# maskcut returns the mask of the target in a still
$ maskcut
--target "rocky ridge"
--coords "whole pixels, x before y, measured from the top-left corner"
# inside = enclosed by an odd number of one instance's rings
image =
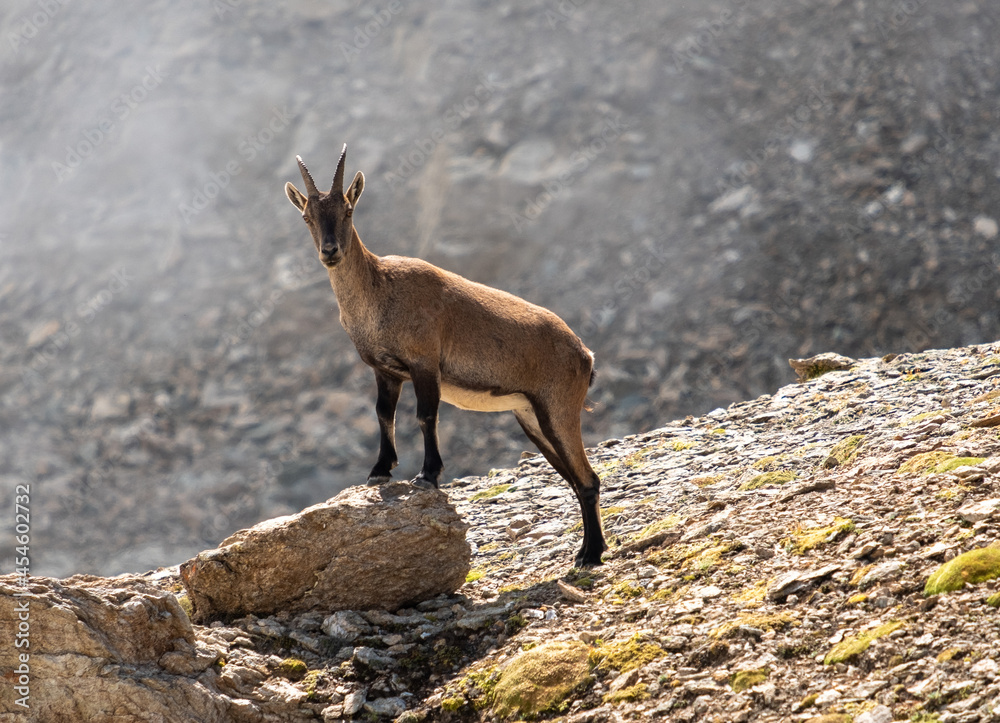
[[[925,585],[942,563],[992,557],[1000,542],[1000,344],[863,360],[761,397],[640,435],[606,441],[589,452],[603,480],[603,515],[612,545],[606,565],[594,570],[567,569],[579,542],[578,511],[566,487],[538,455],[526,455],[516,468],[454,481],[446,492],[470,527],[474,566],[460,591],[390,613],[375,610],[243,618],[193,626],[198,666],[174,669],[213,692],[226,720],[324,720],[464,721],[523,715],[531,704],[512,679],[530,660],[556,654],[560,667],[583,675],[546,702],[538,717],[576,723],[626,720],[650,714],[661,720],[850,722],[909,720],[971,723],[1000,721],[1000,594],[1000,565],[964,572],[971,585],[925,597]],[[144,584],[180,591],[176,567],[148,575]]]
[[[657,428],[663,421],[772,391],[793,379],[784,359],[832,347],[854,357],[979,343],[1000,337],[998,228],[1000,140],[995,89],[1000,85],[1000,4],[886,0],[638,1],[629,5],[559,0],[511,2],[355,3],[153,0],[116,13],[82,3],[16,0],[0,8],[2,106],[0,117],[0,209],[0,497],[27,480],[44,491],[35,501],[36,571],[52,575],[133,572],[187,558],[234,531],[323,500],[370,469],[378,442],[372,378],[337,323],[335,302],[301,221],[281,193],[300,152],[318,173],[330,174],[342,141],[350,143],[348,165],[369,177],[357,224],[374,253],[414,255],[547,306],[564,318],[596,354],[600,372],[585,430],[589,442]],[[440,422],[449,474],[460,476],[514,463],[524,439],[511,415],[472,415],[445,408]],[[410,423],[397,425],[403,469],[419,464],[419,429]],[[66,176],[52,170],[92,139],[100,143]],[[400,419],[413,419],[412,394],[403,393]]]

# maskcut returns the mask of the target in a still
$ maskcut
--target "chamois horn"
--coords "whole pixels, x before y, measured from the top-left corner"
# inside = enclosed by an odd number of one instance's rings
[[[342,150],[330,193],[343,193],[344,169],[346,154],[346,143],[345,143]]]
[[[308,197],[319,196],[319,192],[311,175],[304,163],[301,157],[297,155],[296,157],[303,180],[306,186]]]

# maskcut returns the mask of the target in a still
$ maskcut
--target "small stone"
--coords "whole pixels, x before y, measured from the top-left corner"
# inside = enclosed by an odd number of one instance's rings
[[[896,561],[891,561],[877,565],[870,570],[862,577],[858,583],[859,588],[864,589],[877,583],[881,583],[896,579],[900,574],[904,566],[903,563]]]
[[[403,713],[406,709],[406,703],[401,697],[390,697],[388,698],[381,698],[369,701],[364,704],[364,709],[368,712],[380,717],[391,718],[395,718]]]
[[[984,658],[970,667],[969,672],[974,675],[982,677],[986,677],[992,680],[1000,673],[1000,666],[997,661],[992,658]]]
[[[637,575],[638,579],[651,579],[659,575],[659,569],[652,565],[649,565],[638,568]]]
[[[837,701],[842,697],[842,693],[835,689],[829,689],[819,694],[815,700],[814,705],[818,708],[823,708]]]
[[[344,708],[342,704],[334,704],[322,709],[320,714],[324,723],[334,723],[340,720],[344,715]]]
[[[705,599],[710,599],[718,597],[723,594],[723,590],[717,586],[709,585],[707,586],[703,586],[695,589],[691,594],[695,597]]]
[[[688,644],[688,640],[685,636],[679,635],[671,635],[663,637],[660,641],[660,646],[667,650],[674,652],[684,649]]]
[[[26,344],[29,349],[41,346],[60,331],[61,323],[55,320],[50,320],[32,330],[28,337]]]
[[[613,680],[609,686],[609,692],[615,692],[636,684],[639,678],[639,672],[636,668],[632,670],[622,673]]]
[[[859,559],[870,556],[875,557],[880,556],[875,554],[881,547],[874,541],[868,541],[850,554],[850,558]]]
[[[354,648],[353,659],[357,662],[369,668],[379,670],[396,666],[396,661],[392,658],[384,655],[372,648],[365,646]]]
[[[760,559],[764,560],[774,558],[775,553],[772,547],[765,545],[758,545],[753,548],[753,553]]]
[[[924,149],[927,145],[929,141],[929,137],[922,133],[912,133],[903,140],[900,145],[900,151],[904,154],[910,155],[918,152]]]
[[[92,421],[105,421],[122,420],[128,418],[131,401],[130,395],[123,393],[116,394],[100,394],[94,397],[90,416]]]
[[[854,359],[836,353],[826,352],[808,358],[787,360],[789,364],[798,376],[800,381],[806,381],[817,377],[828,372],[849,369],[857,363]]]
[[[815,146],[815,142],[810,140],[797,139],[790,144],[789,151],[789,155],[795,160],[801,163],[805,163],[811,161],[813,157]]]
[[[710,203],[708,207],[708,211],[713,214],[739,210],[742,207],[748,203],[754,198],[755,194],[753,187],[748,184],[739,188],[728,191]]]
[[[1000,229],[996,220],[991,217],[984,215],[980,215],[975,218],[973,224],[974,231],[987,239],[992,239],[996,238]]]
[[[854,723],[892,723],[893,719],[893,714],[890,708],[884,705],[878,705],[870,710],[854,718]]]
[[[959,508],[958,515],[967,523],[974,524],[984,520],[990,519],[1000,514],[1000,498],[994,498],[992,499],[983,500],[968,503]]]
[[[323,619],[322,631],[331,637],[350,642],[362,635],[370,633],[372,628],[362,616],[354,611],[339,611]]]
[[[363,689],[346,694],[343,705],[343,714],[347,716],[353,716],[361,710],[366,701],[366,691]]]

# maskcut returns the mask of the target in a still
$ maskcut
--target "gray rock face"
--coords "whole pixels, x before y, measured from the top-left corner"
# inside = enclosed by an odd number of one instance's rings
[[[157,589],[135,577],[101,578],[78,576],[64,580],[34,578],[24,587],[12,576],[0,577],[0,633],[5,641],[14,641],[21,620],[25,622],[31,645],[20,647],[8,643],[0,647],[0,665],[6,671],[15,671],[22,662],[21,653],[28,653],[26,685],[20,692],[7,685],[0,706],[0,719],[6,720],[4,713],[27,713],[25,720],[106,720],[217,721],[230,720],[227,700],[215,695],[195,679],[178,677],[171,669],[180,665],[192,671],[213,664],[218,656],[197,646],[192,624],[173,594]],[[25,700],[28,707],[19,706],[17,699]]]
[[[420,489],[404,481],[376,487],[351,487],[334,498],[293,515],[269,520],[228,537],[217,549],[207,551],[181,565],[181,574],[194,608],[194,619],[199,622],[221,614],[267,614],[283,611],[293,614],[313,610],[394,609],[444,593],[452,593],[464,582],[470,566],[471,549],[465,538],[467,527],[443,492]]]

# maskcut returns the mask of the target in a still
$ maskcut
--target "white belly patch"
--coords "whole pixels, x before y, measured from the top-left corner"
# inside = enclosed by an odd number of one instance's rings
[[[489,392],[475,391],[445,384],[441,385],[441,399],[446,402],[462,409],[475,411],[492,412],[526,409],[530,409],[531,405],[525,396],[519,393],[500,396],[494,395]]]

